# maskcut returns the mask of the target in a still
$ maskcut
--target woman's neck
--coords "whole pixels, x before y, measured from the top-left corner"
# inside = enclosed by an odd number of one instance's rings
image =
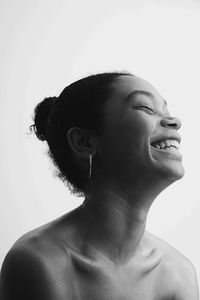
[[[96,189],[94,193],[86,197],[81,207],[83,220],[86,233],[86,243],[94,249],[100,254],[117,264],[123,264],[128,262],[132,258],[133,258],[141,247],[141,241],[143,237],[146,225],[146,221],[149,207],[142,205],[142,199],[129,199],[129,201],[117,193],[107,189],[102,189],[100,190]]]

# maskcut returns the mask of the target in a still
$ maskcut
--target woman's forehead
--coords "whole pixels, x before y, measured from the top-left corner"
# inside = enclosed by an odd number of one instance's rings
[[[113,84],[114,90],[113,92],[115,96],[119,96],[119,98],[126,99],[128,95],[136,90],[140,90],[148,92],[154,95],[155,97],[160,98],[162,97],[158,92],[150,83],[143,79],[136,76],[134,76],[124,75],[117,78]]]

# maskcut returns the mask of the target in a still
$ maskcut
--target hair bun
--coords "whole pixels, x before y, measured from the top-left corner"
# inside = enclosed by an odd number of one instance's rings
[[[57,98],[58,97],[47,97],[36,106],[34,110],[34,117],[33,119],[35,124],[31,125],[30,128],[33,127],[36,135],[39,139],[43,141],[46,140],[47,124],[50,113]]]

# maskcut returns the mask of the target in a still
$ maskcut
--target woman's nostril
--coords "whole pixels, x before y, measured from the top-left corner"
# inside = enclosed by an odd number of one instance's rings
[[[177,127],[177,123],[169,123],[171,124],[167,124],[167,126],[172,127]]]
[[[175,117],[167,117],[169,118],[165,118],[161,120],[161,125],[165,127],[168,127],[178,129],[181,127],[181,120]]]

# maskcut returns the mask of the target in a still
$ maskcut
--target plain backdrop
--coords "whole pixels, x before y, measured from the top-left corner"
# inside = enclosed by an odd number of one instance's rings
[[[200,245],[199,241],[200,215],[199,191],[200,143],[199,139],[200,125],[200,94],[199,90],[200,72],[200,1],[184,0],[130,1],[60,0],[0,0],[0,142],[0,261],[1,265],[8,250],[21,235],[62,215],[79,205],[84,199],[72,196],[62,182],[54,176],[54,168],[46,154],[47,144],[38,140],[32,135],[28,134],[30,125],[33,124],[32,117],[34,106],[46,96],[58,96],[64,87],[75,80],[93,73],[108,71],[125,70],[145,79],[155,86],[167,101],[170,112],[180,118],[183,124],[180,133],[182,137],[181,149],[185,171],[184,178],[174,183],[159,195],[152,206],[148,217],[147,230],[169,243],[192,261],[200,279]]]

